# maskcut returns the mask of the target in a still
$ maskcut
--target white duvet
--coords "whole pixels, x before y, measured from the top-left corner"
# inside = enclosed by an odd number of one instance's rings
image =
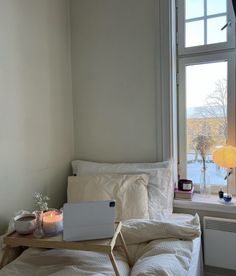
[[[133,264],[132,270],[129,268],[124,255],[121,249],[116,250],[115,255],[119,270],[121,275],[165,275],[182,276],[187,275],[190,265],[192,253],[192,240],[200,235],[200,225],[198,216],[196,214],[193,218],[187,221],[177,221],[137,220],[131,220],[123,222],[122,232],[128,246],[130,258]],[[56,275],[60,276],[87,275],[115,275],[108,257],[106,254],[93,252],[78,251],[55,249],[50,250],[34,249],[28,249],[18,258],[3,268],[0,272],[0,276],[24,276],[35,276]]]

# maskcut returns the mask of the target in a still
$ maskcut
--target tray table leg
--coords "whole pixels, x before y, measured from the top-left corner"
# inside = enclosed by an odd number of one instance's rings
[[[120,240],[126,256],[128,263],[130,267],[132,266],[129,256],[127,247],[121,231],[119,233]]]
[[[4,267],[6,265],[11,261],[11,256],[10,258],[11,253],[14,249],[8,245],[4,248],[2,259],[0,263],[0,268]]]
[[[4,249],[4,251],[0,264],[0,269],[4,266],[9,263],[9,259],[10,251],[12,251],[12,248],[11,247],[7,245]]]
[[[109,255],[110,260],[112,264],[113,268],[115,272],[115,274],[116,276],[120,276],[118,269],[117,264],[115,260],[113,252],[110,252]]]
[[[6,245],[6,246],[3,250],[2,260],[1,258],[0,261],[0,269],[18,257],[22,252],[22,248],[17,246],[16,247],[8,245]]]

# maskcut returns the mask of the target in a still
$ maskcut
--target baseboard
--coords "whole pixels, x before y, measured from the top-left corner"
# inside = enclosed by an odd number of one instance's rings
[[[234,276],[236,275],[236,271],[234,270],[232,270],[220,268],[210,266],[206,266],[205,264],[204,269],[204,276],[224,276],[222,275],[227,276]]]

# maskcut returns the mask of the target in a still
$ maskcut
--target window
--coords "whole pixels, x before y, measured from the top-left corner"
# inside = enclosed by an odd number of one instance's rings
[[[234,48],[235,43],[234,26],[234,15],[231,0],[178,0],[178,12],[179,10],[178,19],[178,41],[179,43],[178,52],[180,54],[205,52],[209,51],[223,49]]]
[[[197,149],[197,140],[204,138],[209,145],[206,156],[206,164],[210,177],[210,181],[213,191],[217,191],[219,187],[227,184],[224,178],[226,174],[225,170],[216,166],[212,160],[212,149],[218,145],[228,144],[235,145],[235,62],[234,17],[229,13],[233,10],[231,0],[180,0],[177,5],[178,29],[183,31],[178,32],[178,93],[178,106],[179,158],[179,173],[181,178],[187,178],[192,179],[195,184],[195,188],[199,190],[200,177],[200,173],[202,165],[202,157]],[[230,191],[235,193],[235,179],[231,176],[231,183],[229,183]]]

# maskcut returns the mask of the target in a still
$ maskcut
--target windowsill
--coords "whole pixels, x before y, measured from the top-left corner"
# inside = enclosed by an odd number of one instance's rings
[[[192,200],[176,199],[174,199],[174,207],[177,208],[191,209],[200,210],[229,213],[236,213],[236,196],[234,197],[233,198],[231,203],[229,204],[220,202],[218,196],[219,195],[211,195],[208,197],[201,196],[200,194],[194,193]]]

